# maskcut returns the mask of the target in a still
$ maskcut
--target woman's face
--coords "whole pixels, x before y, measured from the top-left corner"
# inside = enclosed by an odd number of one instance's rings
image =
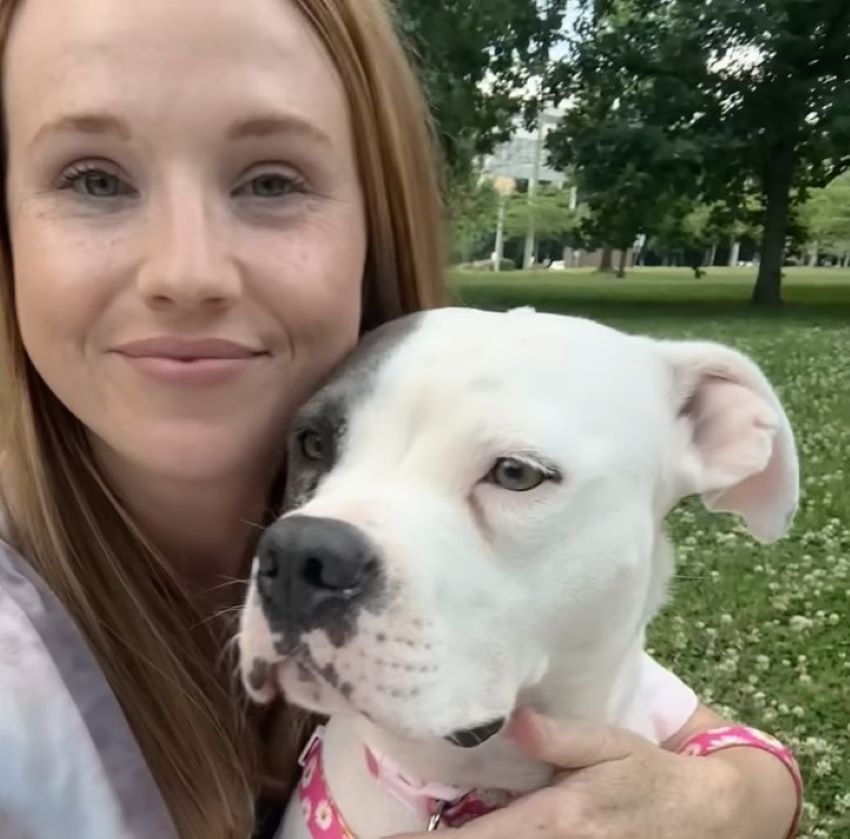
[[[264,462],[281,445],[290,413],[357,338],[366,243],[364,212],[344,91],[332,63],[299,11],[288,0],[23,0],[8,46],[3,83],[8,140],[8,199],[18,316],[26,350],[39,373],[61,401],[89,428],[101,456],[139,468],[152,475],[192,482],[228,478]]]

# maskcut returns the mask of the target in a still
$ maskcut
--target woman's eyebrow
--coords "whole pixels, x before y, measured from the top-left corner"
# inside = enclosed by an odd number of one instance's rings
[[[310,121],[294,114],[282,114],[273,113],[254,116],[235,122],[227,132],[227,139],[234,140],[256,137],[265,137],[284,134],[304,136],[304,138],[331,147],[333,143],[326,133]]]
[[[310,121],[292,114],[261,114],[236,121],[231,125],[226,134],[227,140],[237,140],[255,137],[265,137],[284,134],[297,135],[329,147],[334,145],[327,134]],[[33,145],[54,134],[67,134],[72,133],[110,135],[124,141],[129,141],[133,135],[127,121],[108,113],[90,112],[63,114],[47,122],[39,128],[31,143]]]
[[[86,112],[65,114],[47,122],[40,127],[29,145],[34,145],[53,134],[74,133],[111,135],[128,142],[132,137],[132,133],[127,123],[123,120],[108,113]]]

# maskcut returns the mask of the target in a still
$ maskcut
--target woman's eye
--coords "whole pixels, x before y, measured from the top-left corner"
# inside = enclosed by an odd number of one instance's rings
[[[524,492],[529,491],[539,486],[551,477],[538,467],[515,458],[501,458],[494,465],[487,477],[489,481],[504,489],[515,492]]]
[[[240,194],[264,199],[281,197],[298,191],[298,182],[290,176],[278,173],[266,173],[253,178],[236,191]]]
[[[121,197],[135,194],[135,189],[125,181],[117,175],[104,169],[93,167],[77,168],[70,169],[62,175],[62,186],[73,190],[83,197],[99,199],[107,199]]]

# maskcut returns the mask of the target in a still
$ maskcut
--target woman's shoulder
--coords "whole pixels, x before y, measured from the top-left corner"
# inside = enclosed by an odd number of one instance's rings
[[[164,837],[175,835],[164,804],[108,683],[83,637],[62,605],[22,556],[0,539],[0,835],[7,837],[105,836]]]

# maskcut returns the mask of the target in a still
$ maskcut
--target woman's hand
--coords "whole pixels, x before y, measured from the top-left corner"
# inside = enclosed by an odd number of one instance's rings
[[[556,723],[526,712],[513,720],[511,733],[520,746],[531,755],[559,769],[553,786],[526,796],[504,809],[493,813],[456,830],[441,830],[442,834],[452,834],[461,839],[648,839],[785,839],[780,826],[775,834],[761,819],[744,775],[732,761],[718,759],[722,753],[705,758],[683,757],[659,747],[638,736],[616,728]],[[772,770],[775,759],[768,755],[761,756],[771,763],[763,765]],[[423,834],[405,839],[424,839],[430,834]],[[760,766],[752,766],[752,772],[758,774]]]

